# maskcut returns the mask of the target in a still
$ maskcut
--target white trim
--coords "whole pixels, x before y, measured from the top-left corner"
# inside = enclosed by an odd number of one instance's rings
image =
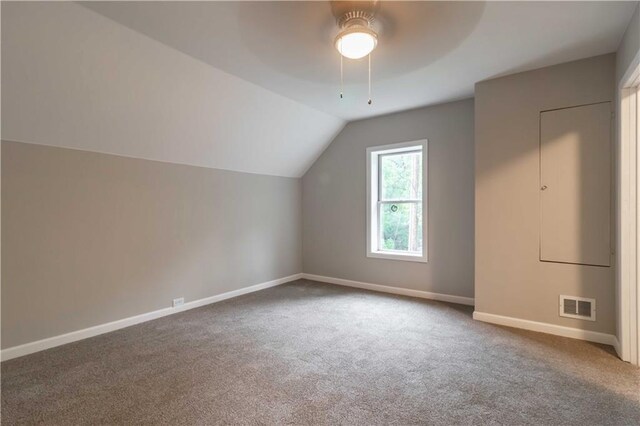
[[[428,139],[410,141],[366,148],[366,180],[367,184],[366,191],[366,256],[370,258],[419,262],[427,263],[428,259],[428,146]],[[378,160],[380,156],[417,150],[418,146],[422,154],[422,233],[423,241],[422,254],[409,253],[405,254],[387,252],[378,249],[378,225],[373,225],[372,220],[379,221],[378,197],[373,197],[373,194],[379,194],[379,185]]]
[[[640,64],[636,71],[633,96],[631,98],[630,110],[631,124],[634,128],[630,130],[631,143],[633,146],[632,155],[634,155],[633,164],[634,173],[632,177],[632,183],[631,188],[633,195],[631,202],[633,206],[632,213],[635,213],[632,219],[631,235],[634,239],[631,253],[632,259],[630,266],[632,268],[628,290],[629,325],[629,361],[635,365],[640,365],[640,291],[638,278],[638,269],[640,266],[640,233],[638,227],[640,216],[640,208],[638,196],[640,192],[640,188],[638,185],[638,180],[640,176],[640,108],[638,108],[640,101]]]
[[[169,315],[214,303],[246,294],[258,291],[300,279],[303,274],[295,274],[289,276],[205,298],[185,303],[175,308],[169,307],[146,313],[83,329],[9,348],[0,351],[0,359],[4,361],[88,338],[159,318]]]
[[[614,341],[612,345],[614,348],[618,356],[622,359],[621,354],[622,351],[621,350],[620,343],[617,337],[618,336],[612,336],[614,337]]]
[[[618,222],[617,249],[618,254],[616,273],[619,284],[619,292],[617,296],[620,301],[620,318],[619,337],[620,351],[619,355],[623,361],[630,361],[629,341],[630,313],[629,300],[627,296],[631,283],[631,277],[633,270],[631,263],[635,249],[634,239],[630,237],[635,223],[630,218],[634,216],[634,207],[632,202],[634,182],[631,178],[633,165],[631,152],[634,148],[629,133],[629,89],[623,89],[620,93],[620,125],[619,129],[620,145],[618,156],[618,169],[617,173],[620,184],[620,191],[618,195]]]
[[[301,278],[305,279],[344,286],[369,290],[400,295],[446,302],[474,306],[474,298],[423,291],[382,285],[378,284],[368,283],[350,280],[303,273]]]
[[[576,339],[584,340],[614,346],[617,340],[615,335],[585,330],[545,323],[515,318],[476,311],[473,314],[473,319],[484,322],[499,325],[511,327]]]
[[[424,255],[408,253],[404,254],[397,254],[392,252],[386,251],[377,251],[373,252],[369,251],[366,257],[373,258],[391,260],[395,260],[415,262],[428,263]],[[423,243],[423,251],[424,249],[424,241]]]
[[[640,366],[640,293],[638,275],[640,248],[640,233],[638,227],[640,212],[638,196],[638,179],[640,175],[640,148],[637,143],[640,136],[640,112],[637,107],[640,100],[638,85],[640,84],[640,53],[639,51],[619,83],[619,101],[620,115],[618,123],[618,134],[619,142],[617,179],[619,183],[617,245],[618,253],[616,278],[618,291],[617,297],[619,301],[618,353],[623,360]]]

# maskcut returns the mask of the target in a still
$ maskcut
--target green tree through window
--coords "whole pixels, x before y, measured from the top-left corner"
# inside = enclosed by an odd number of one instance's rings
[[[380,250],[401,251],[416,253],[422,252],[422,152],[418,151],[384,154],[379,157],[380,178],[379,221],[380,225],[378,246]]]

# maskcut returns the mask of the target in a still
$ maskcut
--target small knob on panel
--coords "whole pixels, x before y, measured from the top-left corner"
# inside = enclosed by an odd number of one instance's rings
[[[541,187],[541,191],[542,189],[543,191],[547,189],[547,187],[548,186],[544,185]]]

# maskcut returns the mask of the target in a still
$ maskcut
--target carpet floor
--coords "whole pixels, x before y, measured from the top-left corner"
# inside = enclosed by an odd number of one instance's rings
[[[377,293],[301,280],[2,363],[1,424],[169,424],[431,424],[577,425],[640,424],[640,370],[616,358],[611,347],[472,321],[470,307]]]

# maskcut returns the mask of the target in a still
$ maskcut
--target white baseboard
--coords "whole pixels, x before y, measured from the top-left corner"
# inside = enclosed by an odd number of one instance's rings
[[[560,336],[583,340],[615,346],[617,340],[615,335],[585,330],[551,324],[516,318],[474,311],[473,319],[489,323],[517,328]]]
[[[103,324],[40,340],[5,349],[0,351],[0,360],[4,361],[84,339],[120,329],[176,313],[203,306],[257,291],[276,286],[302,278],[302,273],[289,276],[228,292],[186,303],[178,307],[170,307],[126,318]]]
[[[425,291],[402,288],[382,285],[329,277],[303,273],[302,278],[310,280],[345,286],[382,292],[427,299],[474,306],[474,299],[467,297],[429,292]]]
[[[612,336],[614,337],[614,341],[612,345],[614,348],[619,358],[624,361],[629,361],[628,359],[624,359],[621,346],[617,336]]]

